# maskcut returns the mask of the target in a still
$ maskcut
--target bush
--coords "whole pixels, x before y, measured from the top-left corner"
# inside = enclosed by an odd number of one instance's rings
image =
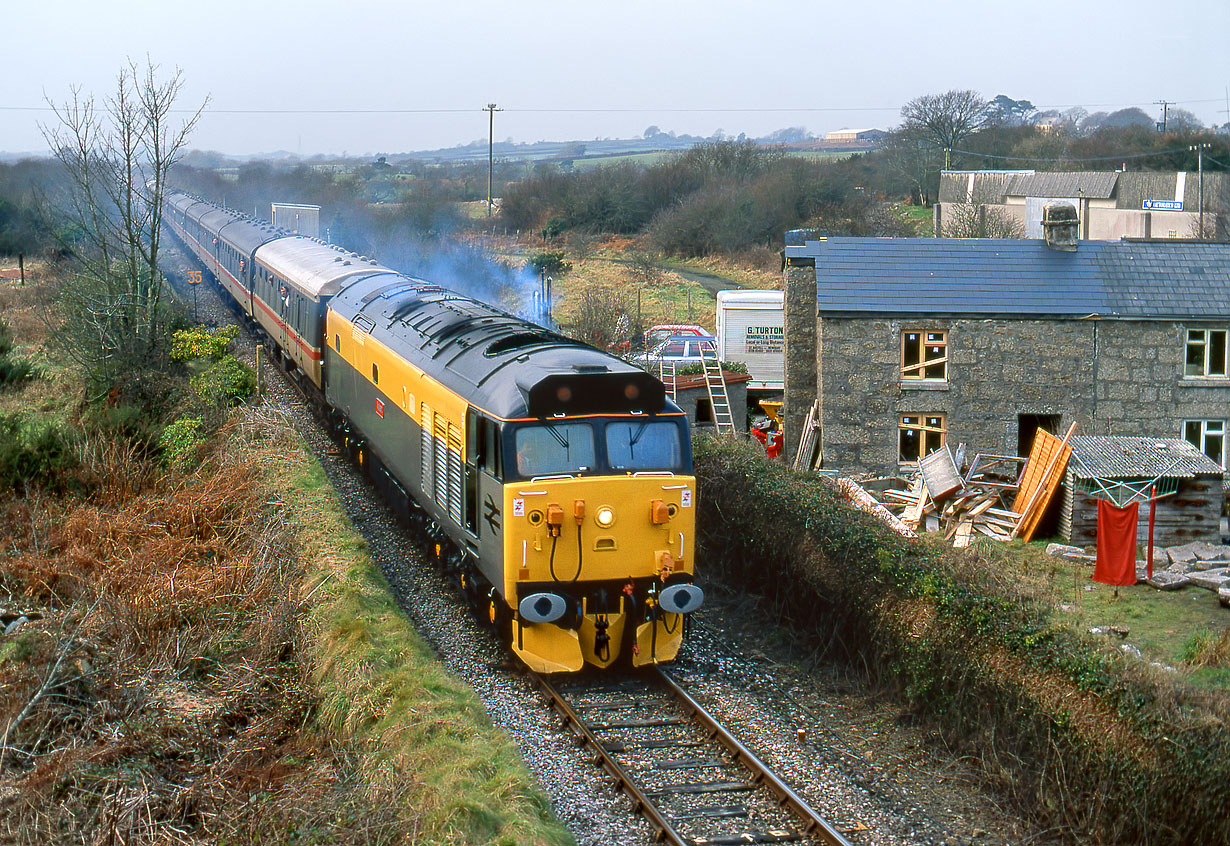
[[[10,328],[4,320],[0,318],[0,357],[5,357],[13,350],[14,344]]]
[[[233,355],[227,354],[201,373],[191,379],[191,385],[201,399],[207,403],[222,407],[237,404],[251,395],[256,387],[256,373],[252,368],[240,361]]]
[[[202,422],[201,418],[187,417],[176,421],[165,427],[157,442],[165,464],[173,469],[185,470],[190,469],[195,463],[198,450],[205,441],[201,430]]]
[[[16,385],[34,377],[35,373],[34,367],[27,362],[6,357],[0,357],[0,388]]]
[[[10,356],[14,348],[14,344],[10,329],[4,321],[0,318],[0,388],[16,385],[32,378],[35,374],[34,367],[27,362]]]
[[[529,257],[529,265],[541,274],[556,276],[565,274],[572,269],[572,264],[565,260],[565,253],[561,251],[544,251]]]
[[[30,487],[61,489],[67,486],[67,474],[76,464],[70,443],[70,436],[62,428],[44,421],[37,422],[25,420],[20,414],[0,415],[0,487],[11,489]]]
[[[676,375],[696,375],[704,373],[704,365],[700,362],[693,362],[681,366],[676,369]],[[723,370],[731,373],[748,374],[749,372],[746,364],[742,362],[723,361],[719,364]]]
[[[238,334],[240,328],[236,325],[231,325],[213,330],[200,326],[185,330],[176,331],[172,337],[171,358],[177,361],[190,361],[196,359],[220,360],[228,351],[231,343]]]

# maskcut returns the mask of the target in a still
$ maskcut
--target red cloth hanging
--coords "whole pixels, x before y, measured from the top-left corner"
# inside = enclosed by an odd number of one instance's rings
[[[1097,520],[1097,557],[1093,580],[1110,585],[1134,585],[1136,581],[1136,548],[1138,513],[1138,502],[1121,508],[1106,500],[1099,498]]]

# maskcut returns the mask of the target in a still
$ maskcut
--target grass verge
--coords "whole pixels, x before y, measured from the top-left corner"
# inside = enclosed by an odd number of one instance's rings
[[[113,431],[80,430],[68,441],[75,456],[72,485],[6,487],[0,497],[0,838],[20,845],[55,842],[252,843],[571,843],[507,736],[494,728],[474,694],[447,674],[398,609],[318,467],[285,423],[266,408],[243,409],[198,451],[193,472],[164,472],[150,452]],[[0,394],[0,409],[76,428],[81,389],[78,383],[38,379]],[[0,291],[8,303],[26,303],[26,292]],[[26,344],[40,323],[30,320]]]

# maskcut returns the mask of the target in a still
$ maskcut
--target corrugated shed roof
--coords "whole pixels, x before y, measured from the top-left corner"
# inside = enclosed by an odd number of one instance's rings
[[[1197,475],[1222,476],[1223,470],[1218,464],[1185,440],[1177,439],[1116,436],[1075,436],[1070,440],[1076,460],[1069,463],[1069,469],[1076,478],[1146,479],[1161,476],[1165,478],[1192,478]]]
[[[1037,197],[1107,199],[1114,195],[1118,172],[1049,172],[1018,175],[1010,181],[1005,191],[1006,195],[1014,196]]]
[[[940,176],[938,203],[982,203],[998,205],[1004,203],[1005,191],[1012,180],[1024,172],[1018,171],[943,171]]]
[[[1040,239],[813,238],[806,230],[787,233],[786,258],[814,258],[820,314],[938,314],[1019,317],[1214,319],[1230,317],[1230,244],[1174,241],[1082,241],[1075,252],[1054,251]]]
[[[1177,173],[1159,173],[1138,171],[1121,173],[1119,177],[1116,208],[1141,210],[1145,200],[1175,200]],[[1219,208],[1219,197],[1230,188],[1230,175],[1223,172],[1207,172],[1203,174],[1206,212]],[[1195,212],[1199,210],[1200,176],[1198,172],[1186,172],[1182,198],[1185,212]]]

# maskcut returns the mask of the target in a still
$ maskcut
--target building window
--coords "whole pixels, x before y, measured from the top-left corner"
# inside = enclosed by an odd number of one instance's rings
[[[1183,437],[1215,461],[1225,469],[1226,465],[1226,420],[1186,420],[1183,425]]]
[[[947,362],[946,333],[942,331],[927,331],[907,330],[902,332],[901,376],[902,380],[947,380]]]
[[[1225,377],[1227,373],[1227,330],[1214,330],[1192,329],[1187,331],[1185,376],[1204,376]]]
[[[944,446],[946,432],[944,415],[902,415],[899,419],[899,461],[914,461]]]

